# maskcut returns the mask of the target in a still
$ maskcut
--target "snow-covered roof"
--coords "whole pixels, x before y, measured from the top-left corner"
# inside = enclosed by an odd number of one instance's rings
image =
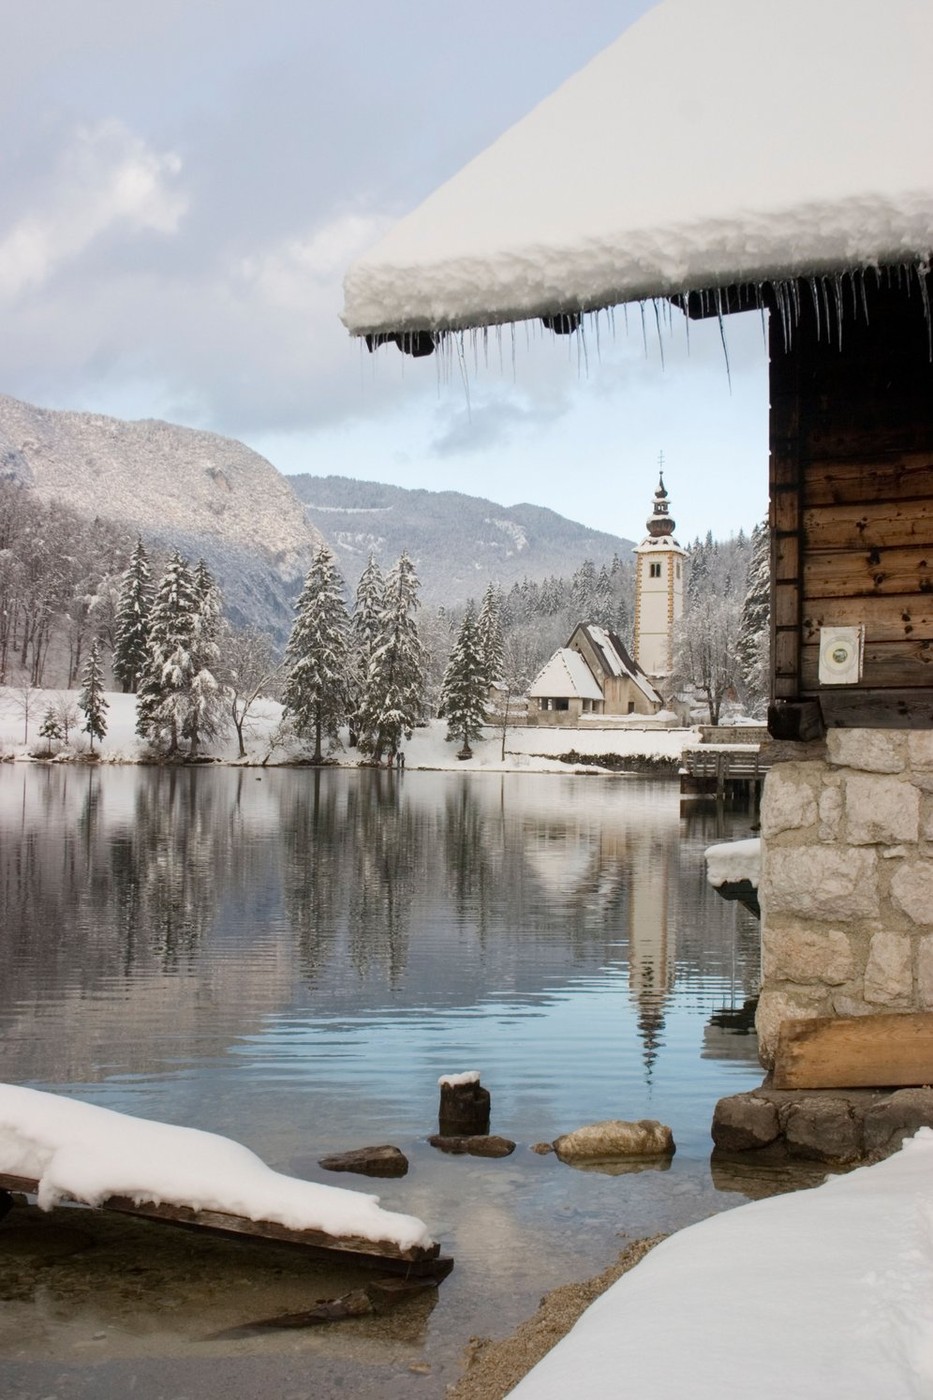
[[[344,321],[353,334],[458,328],[585,310],[674,293],[925,259],[933,246],[933,171],[929,135],[933,125],[933,4],[921,0],[664,0],[384,236],[347,274]]]
[[[581,624],[581,630],[585,631],[604,658],[607,672],[613,676],[630,678],[651,703],[662,704],[662,698],[639,665],[629,654],[616,634],[595,624]]]
[[[529,698],[577,698],[599,700],[603,698],[601,689],[582,656],[570,648],[560,648],[553,655],[539,673],[527,691]]]

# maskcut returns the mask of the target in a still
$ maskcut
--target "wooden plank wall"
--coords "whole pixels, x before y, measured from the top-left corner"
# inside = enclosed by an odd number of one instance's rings
[[[801,320],[787,349],[779,317],[771,314],[771,513],[773,548],[773,689],[775,700],[819,699],[828,723],[933,726],[933,368],[925,304],[915,275],[898,283],[895,274],[876,286],[870,278],[866,290],[868,317],[847,291],[840,351],[835,316],[828,336],[825,305],[821,307],[820,337],[808,287],[801,287]],[[820,627],[865,623],[866,639],[863,678],[860,686],[819,686],[818,671]]]

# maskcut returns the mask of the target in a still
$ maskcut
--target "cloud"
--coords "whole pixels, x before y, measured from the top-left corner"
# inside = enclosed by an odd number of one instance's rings
[[[113,120],[77,128],[47,177],[32,193],[33,205],[0,234],[0,299],[9,301],[46,284],[61,267],[79,258],[97,239],[117,227],[129,232],[147,230],[167,235],[176,232],[186,208],[186,198],[175,185],[182,166],[177,154],[156,152],[120,122]]]
[[[530,427],[537,429],[558,418],[569,409],[570,401],[565,395],[552,396],[547,402],[530,400],[513,392],[508,398],[504,395],[482,399],[474,404],[466,404],[455,409],[446,408],[437,410],[444,427],[430,441],[429,450],[440,458],[485,452],[491,447],[508,443],[513,437]]]

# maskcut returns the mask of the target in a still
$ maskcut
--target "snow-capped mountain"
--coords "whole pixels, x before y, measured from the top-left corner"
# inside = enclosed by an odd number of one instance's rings
[[[526,578],[538,582],[549,576],[572,575],[587,558],[599,565],[610,562],[615,553],[628,560],[633,542],[577,524],[548,509],[527,504],[506,507],[478,497],[450,491],[414,490],[338,476],[315,476],[304,474],[286,478],[300,499],[306,503],[309,518],[335,551],[343,574],[352,590],[371,550],[382,565],[392,564],[404,548],[414,560],[422,586],[421,599],[427,605],[456,604],[481,596],[489,580],[506,588]]]
[[[216,576],[233,620],[270,630],[282,639],[291,624],[293,601],[320,537],[287,482],[266,459],[236,440],[155,420],[129,421],[88,413],[45,410],[0,394],[0,475],[20,480],[44,500],[59,498],[84,514],[107,516],[128,523],[151,545],[178,548],[193,561],[202,556]]]
[[[44,500],[59,499],[85,515],[112,517],[139,532],[148,546],[180,549],[192,562],[203,557],[216,577],[233,621],[259,627],[284,642],[293,619],[293,606],[314,550],[325,540],[333,549],[351,595],[371,551],[387,567],[406,549],[415,563],[425,605],[455,605],[480,596],[490,580],[507,589],[515,582],[572,574],[587,559],[608,564],[615,552],[628,559],[632,542],[579,525],[547,509],[526,504],[508,507],[458,492],[414,490],[338,476],[281,475],[270,462],[237,440],[156,420],[127,421],[91,413],[48,410],[0,394],[0,477],[17,479]]]

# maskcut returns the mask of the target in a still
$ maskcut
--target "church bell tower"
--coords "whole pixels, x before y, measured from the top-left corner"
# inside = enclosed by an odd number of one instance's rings
[[[673,537],[675,522],[669,515],[669,502],[662,471],[654,498],[652,514],[646,523],[648,533],[636,549],[636,580],[634,646],[635,660],[650,677],[670,676],[672,670],[673,630],[683,611],[684,567],[686,552]]]

